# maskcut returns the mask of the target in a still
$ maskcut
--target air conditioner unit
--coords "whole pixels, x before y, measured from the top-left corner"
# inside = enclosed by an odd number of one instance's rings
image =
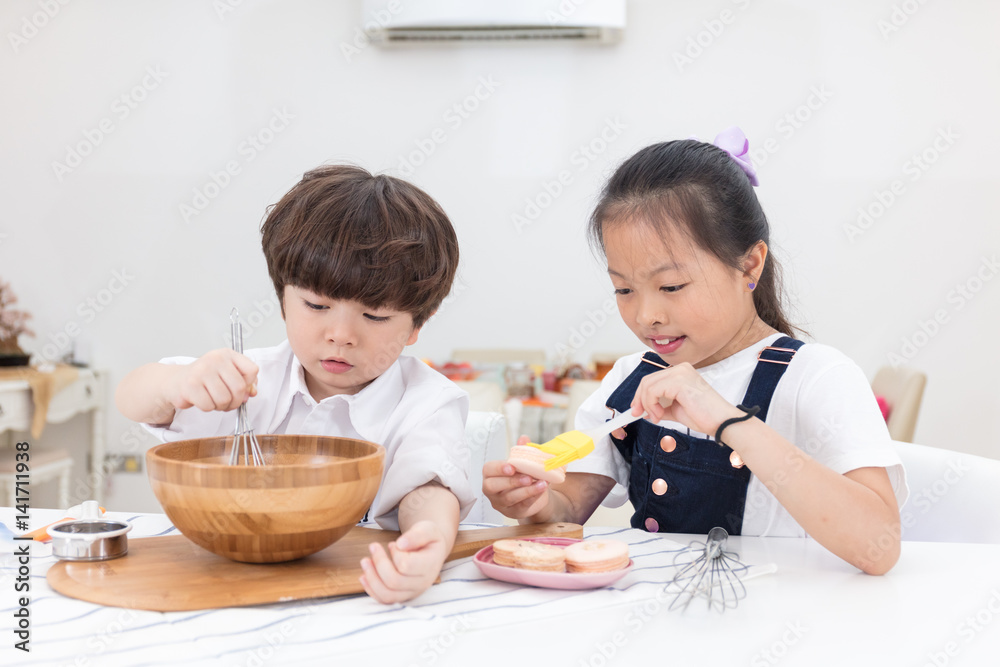
[[[554,40],[606,44],[620,41],[623,35],[626,17],[625,0],[364,0],[363,17],[365,32],[372,43],[384,46],[502,41],[520,43],[536,40]]]

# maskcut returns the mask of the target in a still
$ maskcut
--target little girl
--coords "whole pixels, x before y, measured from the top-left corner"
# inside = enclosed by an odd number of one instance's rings
[[[899,558],[900,506],[907,496],[902,467],[865,375],[852,361],[831,347],[796,340],[781,307],[778,264],[769,253],[769,225],[753,189],[757,181],[742,131],[732,127],[710,144],[688,139],[648,146],[622,164],[608,182],[588,226],[592,241],[603,251],[623,321],[650,351],[621,358],[578,412],[575,427],[584,431],[622,412],[646,416],[596,443],[594,453],[568,466],[566,481],[555,486],[518,473],[504,461],[485,464],[483,490],[495,508],[520,522],[586,521],[617,483],[626,489],[635,510],[631,526],[652,532],[705,533],[717,525],[736,535],[811,536],[844,560],[873,575],[887,572]]]

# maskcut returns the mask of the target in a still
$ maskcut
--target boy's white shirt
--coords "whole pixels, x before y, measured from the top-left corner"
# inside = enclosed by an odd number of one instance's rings
[[[809,342],[798,351],[775,389],[766,420],[770,427],[822,464],[841,474],[863,467],[886,467],[900,509],[908,496],[904,471],[866,377],[855,363],[835,348]],[[742,534],[758,536],[806,536],[805,532],[757,477],[752,475],[748,486]],[[782,334],[775,334],[717,363],[696,370],[725,399],[735,405],[742,402],[756,364],[758,351],[774,342]],[[608,436],[595,443],[593,454],[568,465],[566,471],[597,473],[613,478],[618,484],[603,504],[617,507],[625,502],[630,468]],[[600,388],[581,405],[576,417],[575,428],[582,430],[596,426],[614,415],[606,403],[611,394],[641,362],[642,351],[619,359],[603,380]],[[664,421],[659,425],[702,437],[713,436],[695,432],[676,422]]]
[[[317,404],[307,389],[302,367],[287,341],[275,347],[246,350],[245,355],[258,365],[258,394],[246,403],[251,426],[257,434],[296,434],[336,436],[366,440],[383,445],[386,451],[382,480],[368,516],[384,529],[398,530],[398,504],[407,493],[435,479],[453,492],[461,504],[461,517],[465,517],[476,500],[469,479],[470,452],[464,435],[469,406],[468,394],[419,359],[401,355],[385,372],[357,394],[330,396]],[[165,426],[144,425],[162,441],[231,435],[235,428],[236,412],[203,412],[196,408],[176,411],[172,424]],[[159,362],[166,364],[186,364],[195,361],[190,357],[168,357]]]

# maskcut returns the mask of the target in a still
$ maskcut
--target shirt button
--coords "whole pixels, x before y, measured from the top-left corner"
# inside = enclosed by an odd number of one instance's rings
[[[676,442],[674,438],[670,436],[664,436],[660,442],[660,446],[663,451],[669,453],[675,450],[676,446]]]
[[[733,451],[730,456],[730,462],[733,468],[741,468],[745,465],[740,455],[735,451]]]
[[[645,520],[644,526],[648,532],[658,532],[659,526],[657,521],[654,518],[650,517]]]
[[[668,486],[665,480],[660,477],[653,482],[651,486],[652,490],[656,495],[661,496],[665,494],[667,490]]]

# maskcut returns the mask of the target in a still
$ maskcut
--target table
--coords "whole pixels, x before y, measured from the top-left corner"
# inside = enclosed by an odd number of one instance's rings
[[[77,380],[52,396],[46,418],[47,423],[62,423],[79,414],[91,413],[89,473],[87,482],[91,489],[88,498],[102,501],[104,485],[101,473],[105,450],[106,372],[81,367]],[[25,381],[1,381],[0,386],[0,434],[9,440],[12,432],[29,432],[33,411],[33,404],[29,384]]]
[[[364,596],[193,612],[160,613],[101,606],[64,597],[48,589],[43,574],[53,562],[48,545],[36,544],[31,562],[32,654],[15,651],[10,626],[17,603],[13,587],[16,569],[11,538],[0,535],[0,664],[138,666],[279,665],[487,665],[536,664],[571,667],[645,664],[651,659],[668,665],[935,665],[994,665],[1000,650],[1000,545],[905,542],[900,562],[886,577],[865,576],[809,539],[731,537],[728,545],[755,567],[775,563],[778,571],[746,580],[747,596],[737,608],[720,614],[695,603],[684,612],[669,611],[662,590],[672,571],[672,551],[695,536],[657,535],[621,528],[587,528],[587,536],[608,535],[630,542],[634,569],[610,588],[579,592],[526,588],[484,578],[469,558],[446,564],[441,583],[406,605],[383,606]],[[109,515],[133,522],[132,539],[175,531],[164,515],[119,513]],[[59,517],[58,511],[34,510],[32,528]],[[15,512],[3,507],[0,520],[9,527]]]

